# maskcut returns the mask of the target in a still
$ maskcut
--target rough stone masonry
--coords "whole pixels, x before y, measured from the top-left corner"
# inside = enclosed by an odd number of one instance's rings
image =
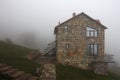
[[[56,73],[55,64],[44,64],[41,66],[42,70],[40,77],[40,80],[56,80]]]
[[[101,60],[105,54],[104,49],[104,43],[105,39],[104,37],[105,29],[107,29],[108,28],[101,24],[99,20],[96,20],[90,17],[84,13],[82,12],[81,14],[75,15],[75,13],[74,12],[73,17],[62,23],[59,23],[55,28],[54,32],[56,36],[56,51],[57,59],[59,63],[65,64],[78,67],[84,69],[92,69],[94,72],[94,69],[96,69],[95,72],[97,72],[99,74],[107,74],[103,72],[107,72],[107,63],[103,61],[98,64],[96,61],[95,63],[94,57],[98,56],[97,57],[97,58],[101,57]],[[98,68],[97,64],[98,65],[100,66]],[[95,67],[91,67],[91,65],[93,66]],[[94,61],[94,65],[93,63]],[[99,70],[100,69],[102,70]]]

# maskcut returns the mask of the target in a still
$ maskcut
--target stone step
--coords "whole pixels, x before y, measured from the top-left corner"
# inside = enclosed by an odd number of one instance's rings
[[[28,78],[32,75],[30,74],[26,74],[28,73],[24,74],[19,77],[12,79],[15,80],[28,80]]]
[[[10,77],[15,78],[22,76],[25,72],[23,71],[18,71],[14,73],[15,74],[10,75]]]
[[[6,64],[0,64],[0,68],[7,66]]]
[[[16,72],[17,71],[19,70],[13,68],[11,69],[10,69],[4,72],[1,73],[4,75],[8,75],[8,76]]]
[[[35,76],[32,76],[27,79],[29,80],[38,80],[39,78]]]
[[[28,78],[32,75],[27,73],[25,75],[24,74],[25,80],[30,79]]]
[[[12,66],[9,66],[5,64],[0,64],[0,74],[10,78],[13,80],[38,80],[38,77],[34,76],[31,76],[31,74],[26,73],[23,71],[21,71],[15,68],[12,68]]]
[[[17,69],[15,70],[13,70],[15,71],[8,75],[9,76],[14,75],[16,73],[20,71]]]
[[[51,78],[47,77],[45,78],[41,78],[41,80],[57,80],[55,78]]]
[[[7,71],[13,67],[11,66],[6,66],[1,68],[0,67],[0,72],[4,72]]]

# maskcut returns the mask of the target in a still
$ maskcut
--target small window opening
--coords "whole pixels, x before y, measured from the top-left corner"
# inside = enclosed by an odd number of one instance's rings
[[[67,27],[69,26],[64,26],[65,29],[69,28]]]
[[[69,49],[70,48],[70,44],[66,44],[66,48]]]

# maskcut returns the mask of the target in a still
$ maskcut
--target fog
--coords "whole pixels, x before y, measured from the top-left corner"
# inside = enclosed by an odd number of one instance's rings
[[[33,45],[35,49],[39,49],[43,52],[48,43],[55,40],[55,37],[53,33],[54,31],[54,27],[59,24],[58,23],[59,21],[62,22],[72,17],[72,13],[74,12],[77,14],[84,12],[93,18],[98,19],[100,20],[102,24],[106,26],[108,29],[106,30],[105,39],[105,52],[110,54],[114,54],[115,55],[115,59],[120,62],[120,30],[119,32],[120,28],[120,0],[0,0],[0,39],[3,40],[7,38],[10,38],[14,43],[21,44],[22,42],[23,35],[33,35],[29,37],[35,38],[34,39],[35,44],[31,44],[31,48]]]

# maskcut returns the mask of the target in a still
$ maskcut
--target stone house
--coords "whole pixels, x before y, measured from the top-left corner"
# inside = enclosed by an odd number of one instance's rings
[[[106,55],[104,50],[105,50],[104,44],[105,42],[105,29],[107,29],[107,27],[102,24],[101,23],[100,21],[92,18],[86,14],[82,12],[83,13],[81,13],[77,15],[74,13],[73,12],[73,17],[69,19],[62,23],[58,22],[60,23],[55,27],[54,33],[56,36],[56,56],[59,63],[64,64],[65,64],[77,67],[84,69],[90,69],[94,71],[96,73],[104,75],[107,74],[108,67],[108,63],[113,61],[110,61],[111,56]]]

